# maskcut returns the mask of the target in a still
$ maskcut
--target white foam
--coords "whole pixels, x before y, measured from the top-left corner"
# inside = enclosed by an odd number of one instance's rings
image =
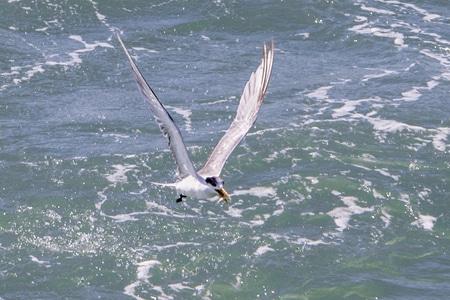
[[[95,41],[94,43],[88,43],[83,40],[81,36],[77,35],[72,35],[68,37],[73,40],[77,41],[83,44],[84,48],[80,49],[67,53],[67,55],[71,58],[70,60],[62,61],[58,61],[48,60],[45,64],[50,66],[59,65],[67,67],[68,66],[73,66],[82,63],[82,59],[80,57],[80,53],[88,52],[93,51],[98,47],[109,48],[115,48],[110,44],[108,43]]]
[[[343,207],[338,207],[327,213],[331,217],[332,217],[337,227],[336,230],[342,233],[347,227],[348,229],[348,224],[352,216],[355,215],[373,211],[374,207],[362,207],[357,205],[358,199],[352,196],[341,196],[339,192],[336,193],[341,199],[341,201],[347,206]]]
[[[281,215],[284,211],[284,201],[279,200],[278,199],[276,204],[280,207],[280,208],[274,211],[273,210],[272,216],[276,216]]]
[[[435,149],[440,151],[445,152],[446,151],[448,146],[445,141],[447,140],[447,136],[449,136],[450,134],[450,128],[443,127],[439,127],[435,132],[435,133],[432,138],[432,144]]]
[[[203,295],[202,298],[203,300],[207,300],[211,298],[208,298],[205,294],[204,296],[202,292],[205,290],[206,286],[207,285],[201,284],[199,285],[194,287],[194,288],[197,293],[197,295]]]
[[[248,225],[250,225],[250,227],[258,226],[262,226],[265,222],[265,220],[260,219],[258,220],[251,220]]]
[[[272,187],[252,187],[252,188],[245,190],[237,190],[233,192],[232,196],[250,195],[258,197],[275,197],[276,195],[276,191],[277,190]]]
[[[160,293],[161,295],[157,297],[157,299],[162,300],[171,300],[175,298],[172,296],[170,296],[165,293],[164,292],[163,288],[160,286],[153,286],[152,289]]]
[[[408,194],[401,193],[398,198],[398,200],[406,204],[406,206],[410,207],[411,206],[410,199],[410,198]]]
[[[365,166],[357,164],[350,164],[355,167],[360,168],[367,171],[370,171],[373,170]]]
[[[150,269],[158,265],[162,265],[161,264],[158,260],[146,260],[148,261],[144,261],[137,264],[138,268],[137,269],[137,279],[139,280],[143,280],[147,282],[150,275],[149,273]]]
[[[442,18],[442,16],[438,14],[428,14],[424,16],[423,19],[425,21],[430,21],[435,19]]]
[[[121,183],[127,183],[128,181],[128,177],[127,179],[126,173],[132,170],[137,167],[136,165],[126,164],[124,165],[116,164],[111,166],[116,170],[114,172],[109,174],[105,176],[108,181],[114,184]]]
[[[301,245],[304,247],[307,246],[314,246],[324,244],[330,244],[320,239],[316,240],[312,240],[307,238],[301,237],[295,237],[291,235],[283,235],[276,233],[268,233],[268,234],[275,242],[284,241],[288,243],[288,244]],[[312,216],[315,214],[311,212],[307,213],[303,213],[302,215],[307,215]]]
[[[138,51],[144,51],[152,53],[158,53],[159,51],[146,48],[142,47],[132,47],[133,50]]]
[[[423,200],[428,201],[430,197],[431,191],[431,189],[427,188],[423,188],[423,190],[422,191],[418,193],[418,197]]]
[[[263,159],[265,162],[269,163],[273,161],[277,158],[280,153],[277,151],[273,151],[273,153],[271,153],[268,157]]]
[[[372,192],[372,193],[375,199],[386,199],[386,197],[380,193],[375,189],[373,187]]]
[[[381,78],[386,76],[398,74],[398,72],[397,71],[389,70],[380,70],[381,73],[377,73],[379,72],[372,74],[364,75],[362,80],[360,81],[362,82],[366,82],[372,79]]]
[[[133,282],[130,284],[124,287],[124,294],[132,297],[139,300],[143,300],[146,298],[143,298],[135,294],[135,289],[145,283],[149,283],[148,279],[151,277],[150,270],[156,266],[161,265],[161,263],[157,260],[146,260],[148,261],[144,261],[137,264],[137,271],[136,273],[137,281]]]
[[[306,96],[320,100],[324,100],[329,99],[328,94],[328,90],[334,87],[335,86],[325,86],[321,87],[312,92],[308,93]]]
[[[101,23],[107,27],[112,31],[114,31],[114,28],[111,28],[111,27],[106,21],[106,16],[100,13],[97,7],[97,5],[98,3],[92,0],[88,0],[92,5],[93,8],[95,12],[95,14],[97,18]]]
[[[361,9],[371,12],[377,13],[380,14],[394,15],[396,14],[395,12],[383,9],[376,8],[372,7],[368,7],[363,4],[361,5]]]
[[[178,243],[160,246],[154,245],[150,247],[150,248],[160,251],[171,248],[176,248],[186,246],[201,246],[201,243],[191,242],[176,242]]]
[[[233,217],[238,218],[242,217],[242,212],[244,211],[243,209],[239,209],[233,206],[234,205],[229,205],[227,210],[225,211],[229,216]]]
[[[407,131],[418,132],[422,132],[426,131],[426,129],[422,127],[419,126],[409,125],[408,124],[393,120],[384,120],[380,118],[366,118],[374,127],[375,131],[376,130],[387,132],[400,132],[405,130]]]
[[[333,118],[341,118],[347,115],[348,115],[355,110],[356,106],[360,104],[363,100],[343,100],[345,101],[343,106],[339,108],[335,109],[334,108],[334,113],[332,115]]]
[[[238,272],[240,273],[236,274],[235,279],[236,279],[236,283],[231,283],[233,287],[237,290],[239,290],[242,284],[242,273]]]
[[[450,131],[449,127],[442,127],[435,129],[428,129],[422,126],[412,125],[402,122],[394,120],[384,119],[377,115],[378,108],[384,108],[383,100],[376,98],[370,99],[348,100],[343,100],[343,106],[333,109],[332,117],[339,120],[343,120],[347,122],[351,120],[361,120],[366,121],[373,125],[375,132],[375,136],[384,141],[385,137],[385,133],[409,132],[418,133],[426,133],[430,134],[429,140],[417,137],[418,144],[410,146],[410,149],[416,149],[417,145],[422,146],[428,143],[432,143],[433,147],[438,150],[443,152],[447,151],[448,145],[447,141]],[[402,93],[402,98],[393,99],[399,101],[417,101],[421,96],[420,90],[431,90],[439,84],[437,80],[445,78],[441,75],[439,76],[434,76],[432,80],[427,81],[426,86],[420,87],[413,86],[411,90]],[[363,115],[357,111],[357,106],[363,103],[368,103],[375,109]],[[328,102],[339,103],[338,101],[328,98]],[[369,169],[360,165],[353,165],[360,168]]]
[[[421,228],[423,228],[424,230],[431,231],[432,231],[434,226],[434,222],[438,219],[436,217],[429,215],[425,215],[419,214],[416,221],[414,221],[410,224]]]
[[[102,212],[101,211],[100,215],[110,218],[114,220],[118,223],[130,221],[135,221],[140,220],[136,218],[133,216],[148,214],[148,212],[135,212],[127,214],[109,215],[105,214]]]
[[[179,292],[186,289],[189,290],[194,290],[194,288],[187,286],[181,283],[176,283],[172,284],[169,284],[168,287],[173,290],[177,292]]]
[[[305,39],[309,38],[310,37],[310,33],[306,32],[300,32],[293,35],[296,36],[300,36],[304,38]]]
[[[265,245],[258,247],[258,248],[254,253],[255,256],[260,256],[268,252],[271,252],[276,251],[272,248],[268,246],[270,245]]]
[[[427,56],[436,60],[442,65],[445,67],[449,68],[450,67],[450,63],[447,58],[445,53],[444,56],[442,53],[438,52],[434,52],[427,49],[424,49],[419,52]]]
[[[440,15],[436,14],[430,13],[426,10],[421,8],[416,5],[408,3],[402,2],[395,0],[377,0],[380,2],[388,4],[393,4],[405,7],[405,8],[409,8],[423,15],[423,20],[428,21],[438,18],[442,18]]]
[[[305,179],[307,179],[312,183],[310,184],[315,185],[319,183],[319,181],[318,177],[312,176],[306,176]]]
[[[124,291],[123,292],[124,294],[129,296],[135,299],[140,300],[147,300],[144,298],[140,297],[136,295],[135,294],[135,289],[141,285],[142,284],[138,281],[136,281],[124,287]]]
[[[409,91],[401,93],[403,97],[402,100],[407,101],[414,101],[418,100],[421,96],[422,95],[418,90],[417,88],[414,88]]]
[[[401,176],[395,175],[393,175],[389,173],[387,169],[374,169],[374,170],[383,175],[391,178],[395,180],[396,181],[398,181],[400,177]]]
[[[40,73],[44,73],[45,70],[44,69],[42,66],[42,64],[39,64],[34,66],[28,65],[26,65],[22,67],[18,67],[14,68],[16,70],[27,69],[29,70],[25,71],[25,76],[23,76],[20,78],[14,78],[13,81],[16,84],[18,84],[22,82],[30,79],[36,74]],[[19,72],[13,70],[13,68],[10,68],[14,71],[8,74],[1,74],[4,75],[8,75],[19,74]]]
[[[43,28],[38,28],[34,30],[38,32],[43,32],[48,31],[46,30],[50,27],[41,27]]]
[[[101,14],[100,14],[97,10],[96,15],[99,21],[100,20],[101,22],[105,22],[106,18],[105,15]]]
[[[336,196],[338,196],[342,194],[342,193],[336,190],[332,190],[331,193],[332,194]]]
[[[421,87],[413,86],[411,90],[402,93],[403,98],[395,99],[393,100],[414,101],[415,101],[419,99],[422,95],[419,90],[430,90],[440,84],[435,80],[431,80],[426,83],[428,85],[425,87]]]
[[[355,18],[355,22],[362,23],[354,26],[347,30],[355,32],[364,35],[372,35],[378,37],[389,38],[393,40],[394,44],[398,46],[399,50],[400,49],[404,48],[409,46],[404,43],[404,35],[400,32],[396,32],[392,29],[397,27],[393,25],[389,28],[384,28],[376,27],[374,22],[369,22],[367,18],[362,16],[358,16]],[[366,6],[362,6],[362,10],[369,10],[372,8],[367,8]],[[381,14],[381,12],[389,14],[391,12],[385,11],[381,11],[381,10],[377,12]]]
[[[49,261],[41,260],[40,260],[34,256],[33,255],[29,255],[29,256],[31,259],[31,261],[36,263],[40,265],[45,265],[49,266]]]
[[[386,228],[390,225],[392,218],[392,216],[386,211],[387,210],[383,208],[382,210],[381,208],[381,214],[382,214],[380,218],[381,218],[381,219],[384,223],[384,228]]]
[[[156,203],[152,201],[146,201],[147,210],[152,214],[157,215],[169,216],[183,219],[188,218],[193,218],[198,217],[195,215],[189,215],[184,213],[180,213],[169,208],[163,205]]]
[[[325,244],[329,244],[321,240],[313,240],[305,238],[297,238],[296,240],[292,241],[292,243],[305,246],[315,246]]]

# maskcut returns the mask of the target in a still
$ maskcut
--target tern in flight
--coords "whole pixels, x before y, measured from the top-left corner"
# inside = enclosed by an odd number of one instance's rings
[[[163,134],[168,138],[169,146],[177,165],[179,178],[178,182],[163,185],[175,187],[180,196],[176,202],[181,202],[186,196],[197,198],[209,198],[219,195],[219,203],[222,199],[227,205],[231,198],[224,188],[224,182],[219,176],[224,165],[230,154],[245,136],[256,120],[258,112],[263,101],[264,96],[267,89],[271,73],[274,55],[274,45],[272,40],[269,51],[263,43],[262,62],[256,71],[252,73],[244,88],[235,118],[229,128],[213,150],[203,168],[197,172],[191,160],[180,131],[173,119],[146,81],[128,52],[118,33],[117,37],[129,60],[133,74],[139,89],[144,99],[155,118]]]

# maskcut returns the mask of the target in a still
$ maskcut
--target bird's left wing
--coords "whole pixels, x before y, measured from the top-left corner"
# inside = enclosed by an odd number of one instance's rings
[[[197,178],[197,174],[189,155],[179,129],[168,112],[164,107],[150,87],[135,64],[123,43],[118,33],[117,37],[129,60],[133,74],[139,89],[144,99],[155,118],[155,119],[164,135],[169,139],[169,147],[172,152],[178,167],[179,177],[183,178],[189,175]]]
[[[269,51],[266,48],[266,44],[263,45],[262,62],[256,71],[252,73],[249,80],[246,84],[242,95],[240,101],[236,116],[229,128],[213,150],[204,166],[198,173],[203,176],[219,176],[222,169],[227,159],[231,153],[239,143],[245,136],[256,120],[261,105],[264,98],[265,93],[267,89],[271,73],[274,55],[274,45],[272,40]]]

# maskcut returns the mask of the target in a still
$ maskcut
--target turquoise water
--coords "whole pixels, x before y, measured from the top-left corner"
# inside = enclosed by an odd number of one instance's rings
[[[34,1],[8,0],[0,6],[0,126],[0,299],[429,299],[445,299],[450,292],[449,221],[450,178],[450,113],[448,97],[450,88],[450,8],[447,1],[236,1]],[[230,207],[211,200],[190,199],[177,205],[175,191],[149,183],[175,181],[175,165],[164,138],[140,98],[126,58],[114,35],[119,31],[143,73],[181,129],[195,164],[199,168],[233,119],[244,84],[260,62],[262,43],[274,39],[276,51],[272,77],[257,123],[229,159],[222,174],[232,198]]]

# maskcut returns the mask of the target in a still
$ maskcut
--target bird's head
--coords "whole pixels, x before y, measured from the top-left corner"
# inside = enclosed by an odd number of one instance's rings
[[[219,201],[223,200],[227,205],[231,199],[230,195],[226,191],[223,186],[224,185],[224,181],[220,178],[216,176],[211,176],[213,177],[207,177],[205,180],[206,184],[214,190],[219,196]]]

